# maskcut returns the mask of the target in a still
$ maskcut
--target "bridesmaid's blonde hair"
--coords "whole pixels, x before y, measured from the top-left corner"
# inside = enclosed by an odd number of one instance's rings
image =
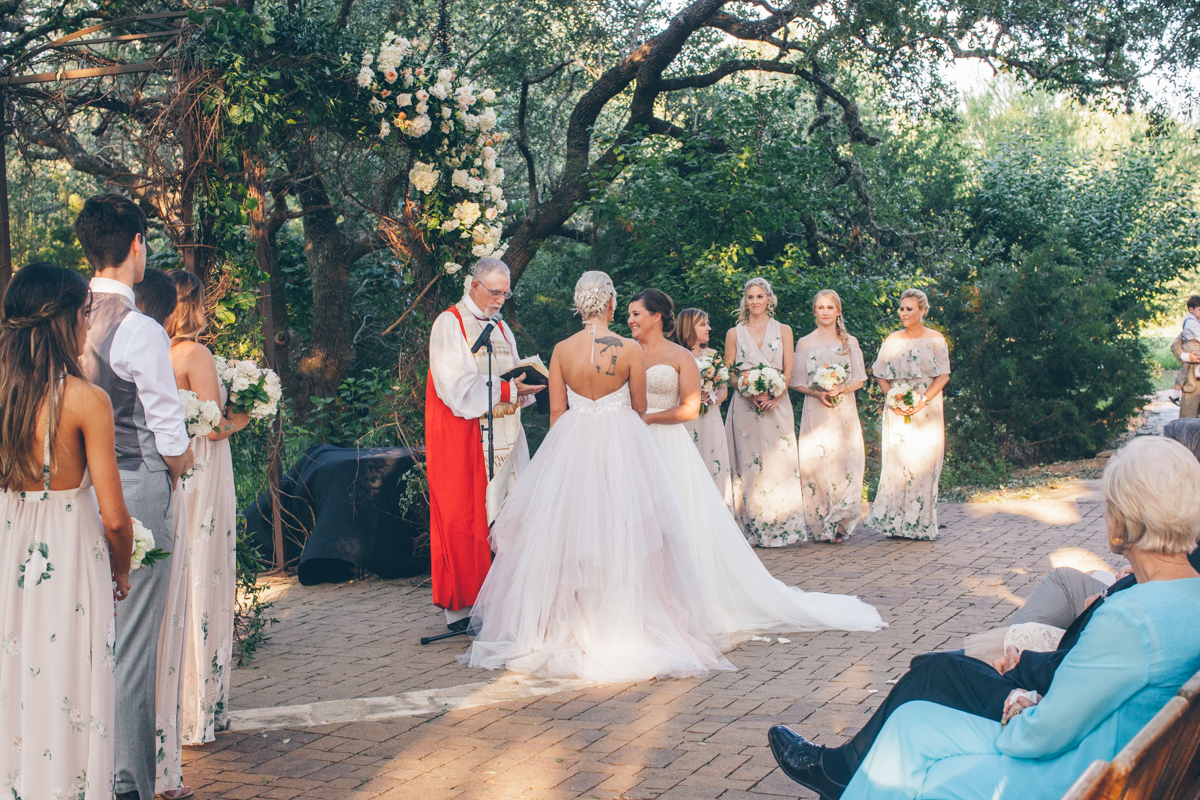
[[[743,289],[743,295],[739,304],[738,313],[738,324],[746,324],[750,316],[746,305],[746,294],[750,288],[757,286],[763,288],[768,297],[767,316],[773,317],[778,300],[768,280],[762,277],[754,277],[746,282]]]
[[[815,294],[813,301],[813,309],[815,315],[815,308],[818,301],[823,296],[831,298],[837,310],[837,316],[835,322],[835,331],[841,343],[842,347],[837,352],[842,355],[849,354],[850,350],[848,341],[849,335],[844,322],[843,315],[843,305],[839,295],[835,290],[829,289],[822,289]]]
[[[910,288],[903,291],[899,299],[915,298],[921,311],[926,312],[929,310],[929,301],[925,292],[919,289],[914,288]]]

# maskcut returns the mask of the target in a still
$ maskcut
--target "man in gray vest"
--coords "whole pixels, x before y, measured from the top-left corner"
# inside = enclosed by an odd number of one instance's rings
[[[114,411],[116,453],[128,512],[152,531],[157,546],[170,553],[175,547],[171,490],[180,476],[191,466],[192,457],[185,418],[169,356],[170,340],[161,325],[136,310],[133,286],[142,280],[146,259],[146,220],[139,207],[121,195],[109,194],[89,198],[75,222],[75,231],[94,273],[90,286],[93,293],[91,324],[82,361],[86,377],[109,394]],[[171,576],[170,559],[131,572],[129,599],[117,605],[116,642],[115,792],[121,800],[153,800],[157,746],[155,710],[157,645]]]

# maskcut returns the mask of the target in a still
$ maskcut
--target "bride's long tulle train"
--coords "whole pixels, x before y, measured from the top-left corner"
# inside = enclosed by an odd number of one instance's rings
[[[808,592],[785,584],[771,576],[740,531],[718,492],[693,442],[682,425],[651,425],[651,429],[660,441],[666,466],[678,491],[700,574],[700,583],[708,609],[705,617],[717,626],[708,630],[715,635],[757,631],[788,632],[829,630],[876,631],[885,626],[877,610],[854,596]]]
[[[471,625],[479,632],[461,662],[546,676],[571,676],[601,683],[703,675],[712,670],[733,670],[710,633],[720,627],[707,617],[710,605],[702,594],[695,556],[677,496],[662,463],[662,451],[653,435],[630,408],[627,388],[595,401],[571,393],[571,409],[557,421],[507,499],[493,527],[494,562],[474,606]]]

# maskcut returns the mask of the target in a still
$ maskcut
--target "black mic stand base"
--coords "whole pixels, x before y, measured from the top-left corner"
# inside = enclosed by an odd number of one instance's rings
[[[467,628],[463,628],[462,630],[452,631],[442,634],[429,637],[420,637],[420,645],[426,645],[446,639],[463,635],[468,635],[474,632]]]

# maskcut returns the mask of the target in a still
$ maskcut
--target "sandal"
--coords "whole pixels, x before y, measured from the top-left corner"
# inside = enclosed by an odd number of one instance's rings
[[[192,787],[188,786],[183,786],[182,788],[174,790],[170,790],[162,792],[157,795],[165,800],[184,800],[193,797],[194,793]]]

